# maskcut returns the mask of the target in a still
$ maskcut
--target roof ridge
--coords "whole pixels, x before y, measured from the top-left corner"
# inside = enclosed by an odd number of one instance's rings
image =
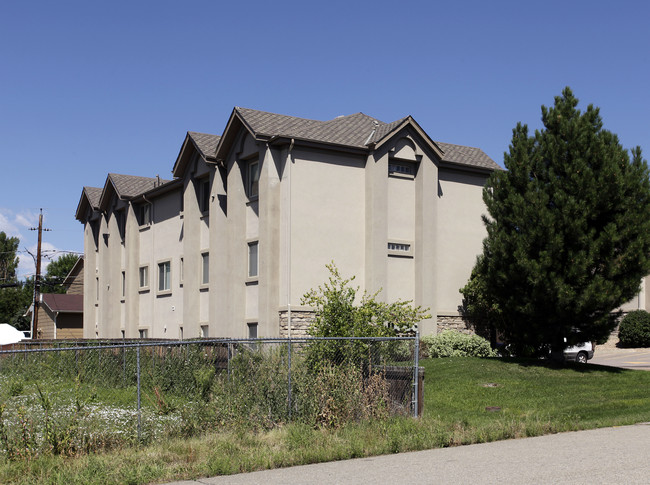
[[[277,113],[249,108],[240,107],[236,106],[235,109],[236,111],[240,112],[243,110],[263,114],[299,120],[313,122],[317,122],[321,123],[324,121],[290,115]]]

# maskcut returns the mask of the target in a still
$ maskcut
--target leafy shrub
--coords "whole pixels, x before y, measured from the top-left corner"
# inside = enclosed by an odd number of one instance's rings
[[[416,325],[422,320],[431,317],[420,306],[414,307],[411,301],[398,301],[390,304],[377,301],[378,292],[373,294],[364,293],[357,304],[359,287],[350,286],[355,277],[344,279],[335,265],[331,263],[326,266],[330,273],[328,281],[316,289],[312,289],[303,296],[302,303],[315,309],[314,322],[308,331],[311,337],[391,337],[412,333]],[[363,362],[369,362],[373,351],[367,343],[361,340],[342,342],[320,342],[308,345],[306,349],[308,366],[313,369],[331,364],[335,365],[348,364],[358,365]]]
[[[619,328],[619,341],[622,347],[650,347],[650,313],[644,310],[637,310],[629,313],[623,318]]]
[[[496,357],[496,352],[490,348],[489,342],[485,339],[477,335],[469,335],[451,330],[447,330],[435,335],[424,336],[421,340],[422,356],[433,358],[470,356],[473,357]]]

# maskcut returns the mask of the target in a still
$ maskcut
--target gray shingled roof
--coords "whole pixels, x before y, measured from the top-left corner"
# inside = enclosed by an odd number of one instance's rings
[[[119,197],[124,197],[128,198],[136,196],[148,191],[165,183],[169,182],[169,180],[164,180],[157,177],[146,177],[126,175],[110,173],[109,176],[116,190]]]
[[[279,136],[361,148],[365,148],[370,135],[377,129],[372,141],[378,140],[377,133],[386,134],[404,119],[388,124],[384,123],[369,116],[361,113],[338,117],[328,121],[320,121],[300,118],[237,107],[235,109],[240,115],[244,121],[256,135]]]
[[[443,150],[444,154],[443,161],[451,163],[475,166],[495,170],[499,170],[500,168],[492,159],[479,148],[465,146],[445,143],[443,142],[435,142]]]
[[[98,208],[102,193],[103,189],[95,187],[85,186],[83,189],[90,204],[93,209]]]
[[[188,134],[203,157],[205,158],[214,156],[216,149],[218,143],[221,137],[216,135],[194,132],[189,131]]]
[[[366,148],[370,143],[377,142],[389,134],[407,119],[407,117],[389,123],[385,123],[362,113],[338,117],[328,121],[318,121],[254,110],[246,108],[236,107],[235,111],[240,115],[244,123],[257,135],[287,137],[360,148]],[[500,167],[479,148],[470,147],[439,142],[435,142],[444,153],[443,161],[452,163],[494,170]]]

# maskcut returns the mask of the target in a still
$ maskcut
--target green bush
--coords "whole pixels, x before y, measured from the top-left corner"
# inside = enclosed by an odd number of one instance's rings
[[[622,347],[650,347],[650,313],[644,310],[639,310],[628,313],[623,319],[619,328],[619,341]]]
[[[424,336],[421,340],[422,355],[426,358],[459,357],[463,356],[476,357],[496,357],[496,352],[490,348],[489,342],[485,339],[477,335],[468,335],[456,331],[448,330],[435,335]]]
[[[390,304],[376,300],[379,292],[371,294],[365,293],[359,298],[359,287],[352,286],[355,277],[344,279],[333,262],[326,266],[330,274],[328,281],[305,294],[302,299],[302,304],[314,308],[314,320],[308,331],[311,337],[394,337],[413,333],[419,322],[430,317],[427,309],[413,306],[412,301],[397,301]],[[399,343],[392,346],[377,346],[373,349],[369,343],[360,340],[342,342],[332,341],[311,343],[306,346],[307,362],[310,369],[316,369],[323,366],[348,364],[357,365],[374,360],[377,350],[388,350],[390,355],[381,355],[384,359],[403,360],[409,352],[407,346],[403,346],[400,353]]]

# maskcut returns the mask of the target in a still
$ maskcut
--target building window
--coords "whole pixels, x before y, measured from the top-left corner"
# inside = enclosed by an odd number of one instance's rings
[[[126,218],[123,210],[122,210],[115,212],[116,223],[118,228],[118,232],[121,240],[123,243],[125,236]]]
[[[202,271],[201,284],[206,286],[209,282],[209,254],[210,253],[206,252],[201,254],[202,260]]]
[[[259,263],[258,254],[258,241],[248,243],[248,277],[250,278],[258,276],[258,261]]]
[[[167,291],[171,290],[171,265],[170,261],[166,261],[158,264],[158,291]]]
[[[210,184],[209,177],[201,180],[199,184],[200,208],[201,212],[205,213],[209,212],[210,198]]]
[[[139,268],[139,287],[140,289],[144,289],[149,287],[149,267],[147,266],[143,266]]]
[[[200,328],[200,337],[204,338],[208,338],[209,336],[209,325],[201,325]]]
[[[121,331],[121,338],[124,339],[125,339],[125,330],[121,330],[120,333]]]
[[[124,298],[126,293],[126,282],[125,271],[122,271],[121,274],[121,292],[122,298]]]
[[[254,339],[258,338],[258,324],[256,323],[248,323],[248,338],[250,339]]]
[[[402,163],[390,162],[388,165],[388,174],[397,174],[404,175],[413,176],[415,172],[413,164],[407,163]]]
[[[409,252],[410,250],[410,244],[396,243],[389,242],[388,245],[388,250],[392,251],[396,251]]]
[[[259,164],[257,160],[248,162],[247,166],[246,187],[246,191],[249,198],[253,198],[258,197],[259,191]]]
[[[184,277],[184,258],[182,257],[180,257],[179,264],[179,285],[181,286],[183,285]]]
[[[183,340],[183,327],[181,327],[183,326],[179,327],[179,340]]]
[[[388,256],[397,257],[413,258],[413,246],[410,242],[406,241],[391,241],[387,243]]]
[[[141,226],[150,225],[152,222],[152,207],[150,203],[145,203],[140,206],[139,214],[140,224]]]
[[[144,339],[148,338],[148,330],[146,329],[140,329],[139,332],[139,337],[140,339]]]

